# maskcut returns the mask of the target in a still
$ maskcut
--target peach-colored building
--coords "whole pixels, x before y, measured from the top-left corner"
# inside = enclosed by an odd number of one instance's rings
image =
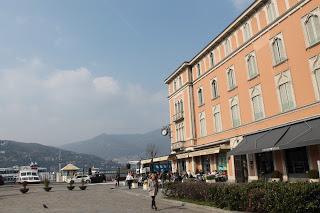
[[[317,162],[320,158],[320,31],[320,0],[256,0],[220,34],[215,38],[202,50],[189,61],[185,62],[172,73],[164,82],[168,85],[170,113],[171,147],[174,155],[173,166],[173,171],[195,173],[199,171],[208,172],[215,170],[227,172],[229,181],[241,182],[255,180],[259,178],[269,177],[274,170],[280,171],[283,175],[284,180],[305,177],[307,171],[317,168]]]

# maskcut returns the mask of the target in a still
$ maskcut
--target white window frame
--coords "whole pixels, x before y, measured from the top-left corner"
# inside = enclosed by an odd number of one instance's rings
[[[275,76],[275,82],[277,94],[279,106],[281,110],[281,112],[286,112],[295,109],[296,107],[295,95],[293,87],[292,82],[290,71],[291,70],[287,70],[287,71],[281,73]],[[280,90],[280,86],[288,82],[288,86],[290,94],[289,94],[292,98],[292,107],[287,109],[286,110],[283,106],[283,102],[281,98]]]
[[[185,133],[184,122],[180,122],[182,123],[179,123],[175,125],[176,135],[176,142],[186,141],[185,140]]]
[[[215,55],[214,51],[211,51],[209,54],[209,58],[210,66],[211,68],[215,66]]]
[[[252,33],[250,21],[247,21],[242,27],[243,36],[244,42],[246,42],[251,39],[252,35]]]
[[[269,24],[276,20],[279,16],[277,1],[275,0],[271,0],[266,4],[265,8],[265,12],[267,19],[268,24]],[[275,17],[271,20],[269,16],[268,7],[272,4],[273,4],[275,12]]]
[[[210,82],[211,88],[211,95],[212,99],[215,99],[219,97],[219,91],[218,82],[217,78],[213,78]],[[216,83],[216,96],[214,96],[213,85],[214,80]]]
[[[270,45],[273,61],[273,66],[275,66],[282,63],[287,60],[287,57],[285,44],[284,40],[283,35],[284,34],[280,33],[279,34],[273,37],[270,41]],[[278,54],[279,52],[279,61],[276,60],[277,56],[276,58],[276,53],[274,51],[273,45],[276,40],[278,40],[280,39],[282,47],[283,47],[283,51],[282,53],[277,51]]]
[[[180,89],[181,88],[183,84],[182,76],[180,74],[177,79],[178,79],[178,83]]]
[[[232,67],[229,67],[226,71],[228,85],[228,89],[229,91],[232,90],[237,87],[237,84],[235,71],[234,66],[230,66]],[[231,87],[230,82],[229,75],[229,71],[232,70],[233,72],[233,80],[234,84],[233,87]]]
[[[231,41],[229,36],[227,39],[225,39],[224,43],[225,57],[229,56],[232,52],[232,46]]]
[[[257,121],[265,118],[265,113],[263,97],[261,87],[261,85],[257,85],[249,89],[250,102],[251,102],[252,115],[253,121]],[[260,107],[260,111],[262,115],[262,117],[257,118],[256,115],[253,99],[255,97],[256,97],[259,96],[259,104],[261,108]]]
[[[248,80],[250,80],[254,78],[259,75],[259,73],[257,61],[256,55],[254,51],[252,52],[247,55],[246,54],[245,61],[247,66],[247,70]],[[253,66],[255,73],[252,74],[254,75],[250,75],[251,71],[250,73],[250,69],[249,62],[250,58],[253,58],[254,62],[254,68]]]
[[[199,124],[200,129],[199,127],[200,133],[200,137],[205,137],[207,134],[206,125],[206,121],[205,112],[201,112],[199,115],[199,122],[200,126]],[[202,123],[201,124],[202,119],[204,123],[203,122],[203,126],[201,125]]]
[[[312,79],[312,83],[315,94],[315,97],[318,102],[320,99],[320,81],[318,82],[316,78],[315,71],[315,70],[319,70],[320,73],[320,55],[317,55],[309,59],[310,71],[311,71]]]
[[[201,87],[199,87],[197,91],[198,101],[198,106],[200,106],[204,105],[205,101],[204,99],[204,95],[203,88]],[[199,92],[201,89],[201,98],[202,102],[200,102],[200,99]]]
[[[198,63],[197,63],[196,67],[197,73],[197,77],[201,76],[201,62],[200,62]]]
[[[233,128],[237,128],[237,127],[241,126],[241,117],[240,108],[238,96],[235,96],[229,99],[230,112],[232,125]],[[232,109],[236,104],[237,106],[237,112],[236,112],[239,119],[239,124],[238,126],[234,125],[236,124],[233,116],[233,112]]]
[[[313,10],[303,17],[302,16],[301,22],[304,34],[305,42],[307,48],[311,47],[311,46],[315,45],[320,42],[320,31],[318,32],[316,32],[318,36],[317,40],[313,43],[309,40],[309,35],[306,27],[306,23],[309,18],[314,15],[318,16],[320,22],[320,9],[318,6],[317,8]]]
[[[221,114],[220,105],[217,105],[212,108],[213,120],[214,130],[216,133],[221,132],[223,131],[222,118]],[[215,115],[218,114],[219,114],[218,120],[217,121]],[[217,128],[218,125],[216,124],[219,123],[219,128]]]

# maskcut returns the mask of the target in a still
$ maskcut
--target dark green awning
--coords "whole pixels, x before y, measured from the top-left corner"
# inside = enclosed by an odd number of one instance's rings
[[[227,154],[229,155],[238,155],[258,153],[284,149],[288,149],[298,147],[320,144],[320,118],[311,120],[298,123],[266,131],[250,135],[244,137],[243,141],[241,142]]]

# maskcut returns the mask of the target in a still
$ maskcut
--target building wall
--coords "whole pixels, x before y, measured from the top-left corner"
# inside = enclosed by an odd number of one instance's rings
[[[251,29],[251,37],[248,41],[244,41],[243,24],[235,24],[225,36],[210,44],[177,73],[183,76],[184,83],[189,79],[191,83],[178,93],[173,92],[173,78],[168,81],[169,90],[170,116],[174,115],[174,100],[180,98],[184,99],[186,139],[185,147],[204,145],[267,129],[320,115],[320,105],[313,87],[309,59],[320,54],[320,45],[316,45],[310,48],[306,47],[306,39],[301,20],[307,14],[320,6],[320,0],[274,0],[279,18],[275,21],[269,23],[265,6],[255,8],[248,12],[249,18],[243,19],[241,23],[248,22]],[[282,74],[286,71],[290,72],[295,106],[292,110],[282,113],[278,95],[276,81],[277,75]],[[265,117],[258,121],[254,121],[252,106],[250,99],[250,89],[260,84]],[[271,45],[271,39],[280,34],[284,42],[284,47],[287,58],[284,62],[274,66]],[[230,98],[238,96],[241,123],[239,127],[233,128],[230,107]],[[245,57],[253,51],[255,55],[259,74],[254,79],[249,79]],[[222,120],[222,132],[214,132],[213,108],[215,105],[220,105]],[[232,90],[228,90],[227,69],[234,66],[237,87]],[[206,136],[200,138],[200,115],[203,111],[205,113],[206,123]],[[211,82],[214,79],[218,79],[219,98],[212,98]],[[198,89],[203,88],[204,96],[204,105],[198,106]],[[224,42],[227,38],[230,42],[232,51],[231,55],[226,54]],[[172,142],[175,143],[175,124],[171,118],[170,122],[173,134]],[[229,158],[228,174],[232,176],[234,172],[232,163]],[[210,62],[210,52],[214,52],[215,64],[212,68]],[[310,150],[310,155],[319,157],[319,151]],[[201,65],[201,76],[197,75],[197,64]],[[280,153],[276,152],[275,159],[283,158]],[[277,160],[276,169],[284,166]],[[193,138],[192,126],[195,127],[195,138]],[[261,1],[255,1],[252,6],[258,5]],[[198,161],[196,168],[200,169],[201,165]],[[191,68],[191,73],[187,71]]]

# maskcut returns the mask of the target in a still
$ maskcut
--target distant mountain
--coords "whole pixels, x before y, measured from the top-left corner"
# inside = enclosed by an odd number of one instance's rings
[[[157,146],[159,151],[159,155],[166,155],[170,153],[170,142],[169,137],[165,137],[161,135],[161,130],[159,129],[154,131],[143,134],[132,134],[114,135],[102,134],[91,139],[83,141],[77,142],[72,143],[61,146],[61,148],[77,152],[82,153],[90,154],[98,156],[107,160],[116,160],[120,162],[124,162],[128,160],[133,160],[138,159],[141,157],[146,157],[146,148],[148,144],[153,144]]]
[[[63,150],[55,147],[47,146],[35,143],[24,143],[4,140],[0,140],[0,167],[9,167],[17,165],[22,166],[29,165],[30,161],[37,162],[40,167],[45,167],[52,171],[57,171],[59,162],[59,154],[61,151],[61,159],[62,167],[68,163],[72,163],[81,168],[84,167],[88,168],[92,166],[99,167],[105,165],[105,160],[96,156],[92,155],[84,154],[80,154],[75,152]]]

